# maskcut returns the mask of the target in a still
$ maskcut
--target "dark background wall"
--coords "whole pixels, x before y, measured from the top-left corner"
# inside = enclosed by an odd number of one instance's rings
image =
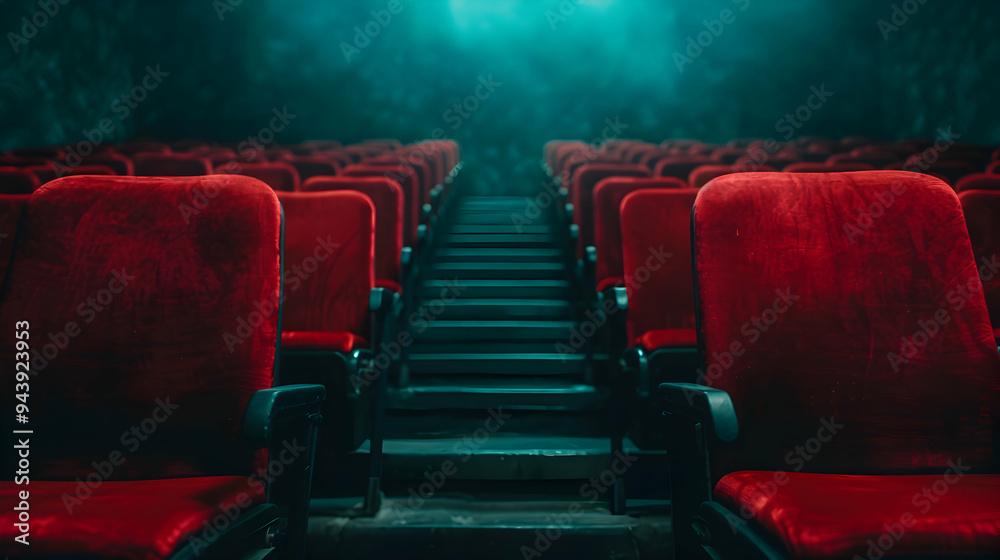
[[[0,22],[7,39],[0,49],[0,149],[77,141],[107,117],[114,123],[113,140],[144,136],[167,140],[194,137],[232,141],[259,133],[283,107],[295,117],[276,137],[277,143],[329,137],[351,142],[376,136],[413,141],[431,136],[437,128],[458,141],[488,184],[534,177],[543,142],[553,138],[595,138],[607,126],[606,119],[626,125],[620,136],[656,140],[668,137],[692,137],[710,141],[752,136],[783,138],[789,133],[828,136],[863,135],[887,139],[933,135],[949,125],[962,141],[1000,144],[1000,105],[996,101],[1000,63],[1000,2],[989,0],[558,0],[67,0],[0,0]],[[803,122],[783,120],[823,87],[834,94]],[[120,98],[142,83],[148,67],[161,70],[162,82],[141,91],[142,102]],[[60,9],[34,31],[20,19],[56,5]],[[481,79],[495,82],[492,91],[480,87],[474,111],[459,113],[451,107],[475,95]],[[373,23],[372,13],[398,9],[387,24]],[[354,27],[378,32],[366,45]],[[687,49],[700,32],[706,47]],[[730,9],[729,23],[715,24]]]

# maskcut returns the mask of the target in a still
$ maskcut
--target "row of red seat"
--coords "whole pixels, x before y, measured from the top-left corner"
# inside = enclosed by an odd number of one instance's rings
[[[0,310],[11,326],[25,320],[31,329],[28,347],[3,346],[12,365],[17,351],[27,352],[24,392],[30,387],[30,421],[26,427],[45,436],[32,441],[30,503],[32,552],[80,557],[90,554],[140,558],[193,557],[209,552],[211,557],[243,557],[245,551],[284,542],[292,557],[300,557],[308,521],[309,479],[313,471],[327,472],[366,439],[371,441],[370,485],[364,501],[368,514],[378,510],[384,378],[397,368],[398,356],[381,353],[382,341],[396,336],[400,323],[399,249],[393,257],[393,271],[381,254],[380,235],[402,247],[404,194],[414,194],[421,181],[413,168],[394,163],[365,176],[362,164],[350,164],[359,174],[311,177],[299,192],[278,191],[254,178],[227,173],[185,177],[75,176],[50,181],[29,195],[0,195],[0,231],[13,241],[0,245],[4,290]],[[164,411],[153,413],[155,438],[141,432],[137,446],[124,446],[130,425],[146,429],[148,415],[160,402]],[[17,526],[5,524],[0,553],[18,554]],[[12,500],[25,488],[13,482],[2,482],[0,494]],[[385,173],[405,169],[410,192]],[[439,155],[441,144],[414,148]],[[258,448],[270,449],[269,457],[253,453]],[[79,485],[98,476],[101,484]],[[229,511],[223,527],[216,518]]]
[[[901,169],[923,172],[938,176],[953,186],[964,176],[980,173],[1000,173],[1000,150],[945,140],[912,139],[895,142],[880,142],[859,138],[849,138],[836,142],[818,139],[804,138],[785,143],[759,139],[735,141],[725,145],[711,144],[690,140],[669,140],[659,145],[627,140],[614,140],[597,147],[579,141],[551,141],[545,147],[545,166],[555,176],[563,176],[569,184],[579,166],[598,163],[635,165],[645,168],[655,177],[674,177],[688,182],[689,186],[700,187],[713,178],[730,172],[782,170],[793,172],[841,172],[877,169]]]
[[[959,194],[938,177],[905,171],[837,172],[843,162],[823,163],[810,174],[729,171],[694,189],[680,176],[662,176],[647,164],[607,160],[607,154],[650,153],[654,150],[623,141],[588,152],[585,163],[565,156],[582,145],[549,144],[545,160],[568,187],[586,273],[597,292],[596,304],[611,316],[599,342],[617,366],[616,402],[624,421],[612,443],[617,448],[627,430],[640,446],[666,446],[671,465],[672,510],[677,557],[752,558],[883,557],[990,557],[1000,553],[1000,486],[997,419],[1000,415],[1000,355],[997,351],[1000,311],[1000,175],[981,178]],[[695,143],[669,142],[654,151],[705,150]],[[856,154],[855,139],[819,145]],[[667,155],[654,166],[661,172],[679,156]],[[990,150],[963,148],[977,162]],[[740,144],[712,150],[744,150]]]
[[[452,177],[459,169],[460,151],[454,141],[424,142],[406,147],[395,141],[375,140],[341,148],[339,143],[315,142],[285,148],[262,150],[244,149],[238,153],[229,147],[209,146],[186,146],[185,152],[174,152],[169,145],[152,142],[136,142],[106,146],[100,153],[84,159],[76,168],[66,165],[67,158],[61,149],[14,150],[0,157],[0,194],[27,194],[60,175],[195,176],[217,174],[245,175],[259,179],[277,191],[302,192],[349,190],[362,192],[371,199],[379,214],[389,218],[378,221],[376,278],[378,285],[400,293],[402,286],[401,256],[405,247],[417,248],[422,228],[447,196]]]

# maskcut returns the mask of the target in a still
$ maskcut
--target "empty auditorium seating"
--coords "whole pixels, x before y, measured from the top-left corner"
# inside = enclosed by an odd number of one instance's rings
[[[410,167],[402,165],[393,165],[355,164],[344,169],[342,175],[346,177],[365,177],[388,178],[400,184],[403,190],[404,196],[403,222],[404,242],[407,246],[416,247],[418,243],[420,220],[420,186],[417,171]]]
[[[742,171],[760,171],[762,166],[766,166],[774,169],[781,170],[786,166],[795,163],[800,162],[802,158],[798,154],[787,152],[780,152],[772,154],[763,149],[748,149],[748,154],[737,160],[733,165]]]
[[[896,162],[903,161],[908,154],[897,150],[891,150],[881,146],[868,148],[868,147],[856,148],[850,152],[831,155],[826,161],[831,164],[840,163],[862,163],[871,165],[873,169],[881,169],[890,164]]]
[[[1000,175],[980,173],[963,176],[955,185],[955,190],[958,192],[969,190],[1000,190]]]
[[[600,181],[594,189],[593,195],[594,215],[594,245],[596,249],[595,278],[597,291],[602,291],[615,286],[624,286],[624,278],[622,254],[622,239],[620,215],[620,207],[624,198],[632,192],[647,189],[684,189],[688,186],[679,179],[671,177],[657,178],[625,177],[610,177]]]
[[[950,160],[944,159],[934,160],[928,159],[920,153],[907,159],[900,168],[905,170],[930,174],[942,177],[951,185],[955,185],[960,178],[969,174],[975,173],[979,170],[974,164],[969,161],[960,159]],[[886,166],[885,169],[895,168],[895,166]]]
[[[601,180],[611,177],[650,177],[650,173],[647,168],[637,165],[592,163],[579,167],[573,176],[570,192],[573,205],[573,220],[579,229],[577,238],[578,258],[583,258],[584,248],[594,245],[594,215],[593,192],[595,187]]]
[[[804,162],[792,163],[784,167],[782,171],[792,173],[820,173],[841,172],[868,171],[877,169],[870,164],[858,161],[837,161],[830,163],[818,163]],[[763,168],[756,171],[768,171]]]
[[[117,175],[114,170],[109,167],[101,165],[81,165],[76,167],[69,167],[57,169],[50,166],[34,166],[23,168],[26,171],[31,172],[38,180],[40,186],[61,176],[84,175]]]
[[[302,185],[302,192],[343,191],[354,191],[362,193],[372,201],[375,209],[375,284],[398,293],[402,292],[402,285],[403,226],[404,222],[403,215],[405,200],[403,189],[397,181],[384,177],[315,177],[308,180]]]
[[[722,147],[713,151],[711,154],[712,159],[720,164],[730,165],[736,162],[738,159],[746,154],[745,148],[735,147]]]
[[[300,180],[297,169],[290,164],[285,162],[247,163],[232,161],[215,167],[215,173],[242,175],[256,178],[267,184],[276,191],[298,191],[300,187]]]
[[[431,199],[431,191],[436,184],[434,172],[428,159],[418,155],[408,157],[402,153],[392,153],[394,154],[363,159],[360,165],[369,166],[405,166],[416,172],[418,180],[417,184],[419,188],[418,192],[418,205],[429,204]]]
[[[692,170],[688,178],[688,185],[693,188],[700,188],[716,177],[732,173],[744,172],[744,170],[734,165],[701,165]],[[775,169],[764,165],[759,165],[755,167],[754,171],[776,171]]]
[[[694,155],[690,156],[670,156],[659,159],[656,163],[653,175],[657,177],[674,177],[682,180],[687,181],[692,171],[698,167],[704,165],[708,165],[716,163],[710,156],[700,155]]]
[[[912,558],[986,558],[1000,553],[1000,475],[976,473],[995,468],[995,422],[1000,386],[1000,361],[959,201],[952,189],[938,179],[907,172],[875,171],[845,174],[734,174],[717,179],[699,191],[693,216],[699,335],[706,362],[699,384],[665,384],[658,387],[670,441],[672,512],[678,557],[695,557],[694,549],[708,549],[712,558],[875,558],[883,555]],[[857,219],[857,208],[870,208],[873,222]]]
[[[197,176],[211,174],[213,165],[211,161],[207,158],[196,155],[160,153],[142,153],[132,157],[135,176]]]
[[[114,149],[116,152],[130,157],[140,154],[167,154],[171,153],[170,147],[162,143],[149,141],[129,141],[115,144]]]
[[[0,167],[0,194],[12,195],[25,194],[30,194],[36,190],[40,185],[38,177],[29,171],[18,167]]]
[[[317,176],[334,176],[339,174],[342,169],[338,163],[324,156],[306,155],[297,155],[283,158],[282,161],[291,165],[297,170],[301,181]]]
[[[18,436],[30,442],[30,485],[0,481],[0,496],[13,505],[30,490],[30,550],[33,557],[87,558],[94,557],[143,558],[243,557],[283,543],[290,555],[302,554],[306,529],[313,440],[324,389],[316,385],[271,389],[276,357],[281,291],[281,210],[271,188],[243,177],[152,178],[64,177],[42,187],[28,199],[5,284],[0,314],[13,334],[0,351],[8,364],[25,363],[14,343],[13,330],[31,334],[17,338],[31,343],[33,375],[18,380],[30,384],[30,426],[36,434]],[[269,471],[262,450],[276,458],[294,438],[298,443],[297,458],[284,464],[282,476],[261,477]],[[27,548],[13,540],[18,530],[9,522],[1,530],[0,554],[22,557]],[[213,203],[190,215],[177,211],[205,191],[214,192]],[[14,403],[13,364],[11,381],[3,397]],[[11,465],[14,451],[8,445],[3,460]],[[15,423],[12,415],[2,423],[8,431]]]

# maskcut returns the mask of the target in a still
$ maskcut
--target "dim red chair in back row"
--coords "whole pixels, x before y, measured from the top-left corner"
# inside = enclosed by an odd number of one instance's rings
[[[331,472],[343,459],[345,454],[358,448],[367,436],[371,441],[369,490],[365,498],[365,512],[372,513],[378,510],[381,466],[381,440],[380,423],[384,389],[391,371],[373,353],[380,352],[390,314],[395,312],[399,296],[375,286],[375,207],[368,197],[357,191],[278,193],[286,221],[284,240],[285,274],[285,296],[282,322],[280,375],[283,383],[323,384],[329,391],[323,414],[330,420],[320,429],[317,467],[320,472]]]
[[[84,158],[80,161],[80,165],[85,165],[90,166],[95,165],[104,166],[112,169],[115,175],[124,176],[134,176],[134,166],[132,160],[122,155],[111,152],[105,152]],[[65,165],[69,166],[69,160],[62,160],[57,162],[60,165]]]
[[[424,228],[419,224],[420,208],[419,176],[414,168],[402,165],[362,164],[356,164],[343,169],[342,177],[360,177],[387,178],[396,182],[402,187],[404,195],[403,226],[404,244],[412,248],[418,247]]]
[[[700,188],[716,177],[732,173],[746,172],[746,170],[732,165],[701,165],[692,170],[688,178],[688,185],[692,188]],[[753,171],[776,171],[775,169],[764,165],[754,167]]]
[[[976,264],[983,287],[983,292],[993,328],[994,337],[1000,338],[1000,177],[990,188],[981,190],[963,189],[957,193],[962,207]]]
[[[267,184],[275,191],[295,192],[299,190],[301,184],[299,175],[295,167],[286,162],[246,163],[237,161],[232,161],[216,167],[214,171],[217,174],[229,174],[253,177]]]
[[[783,168],[782,172],[791,173],[820,173],[843,172],[866,171],[877,169],[868,163],[856,162],[814,163],[802,162],[789,164]],[[767,171],[765,170],[756,170],[759,171]]]
[[[195,176],[208,175],[212,173],[212,162],[207,158],[196,155],[178,154],[149,154],[143,153],[132,157],[135,176]]]
[[[315,177],[306,181],[300,189],[304,192],[342,191],[354,191],[362,193],[371,200],[375,208],[376,229],[375,234],[375,286],[388,289],[396,293],[402,293],[403,277],[412,256],[411,248],[404,247],[403,236],[405,194],[399,183],[386,177],[348,177]]]
[[[715,164],[711,157],[706,155],[690,155],[688,156],[670,156],[662,158],[657,161],[654,169],[653,176],[658,177],[674,177],[682,180],[687,181],[692,171],[700,166]]]
[[[719,178],[700,190],[692,213],[700,344],[706,363],[698,383],[664,383],[658,389],[668,441],[675,557],[750,558],[992,558],[1000,554],[1000,485],[996,453],[1000,360],[959,200],[951,187],[933,177],[908,172],[873,171],[841,174],[738,174]],[[856,208],[885,207],[872,227],[857,219]]]
[[[586,256],[587,248],[594,246],[594,214],[593,193],[596,186],[600,181],[610,177],[651,177],[648,168],[637,165],[596,163],[580,166],[573,176],[571,191],[572,211],[578,259],[586,259],[590,268],[586,275],[592,282],[593,268],[592,256]]]
[[[958,192],[969,190],[1000,190],[1000,175],[981,173],[979,174],[973,174],[962,177],[955,185],[955,190]]]
[[[342,167],[336,162],[324,156],[306,155],[297,155],[293,156],[287,156],[279,161],[292,165],[297,171],[301,182],[316,176],[334,176],[340,174]]]
[[[9,195],[18,195],[31,194],[40,187],[39,178],[25,168],[15,167],[0,167],[0,194]]]
[[[41,558],[259,558],[283,541],[285,558],[300,558],[304,551],[316,430],[324,387],[306,385],[273,388],[281,299],[281,211],[274,193],[265,184],[243,177],[210,176],[193,178],[65,177],[46,184],[28,198],[8,269],[0,316],[35,352],[29,368],[17,368],[24,376],[13,373],[3,399],[14,403],[13,375],[30,384],[30,425],[13,427],[14,417],[3,420],[4,429],[32,429],[46,437],[21,436],[30,441],[30,486],[0,481],[0,497],[17,505],[19,493],[30,490],[30,551]],[[13,523],[3,523],[0,554],[22,556],[27,548],[14,540],[21,533]],[[14,337],[0,346],[0,353],[8,363],[30,364]],[[179,210],[207,190],[217,194],[198,214],[186,215]],[[280,465],[282,476],[266,476],[289,442],[296,441],[295,457]],[[9,445],[4,452],[4,462],[13,461],[16,450]]]
[[[40,185],[43,185],[62,176],[93,175],[117,175],[114,170],[109,167],[101,165],[82,165],[75,167],[69,167],[57,169],[51,166],[30,166],[23,169],[33,174],[38,180]]]

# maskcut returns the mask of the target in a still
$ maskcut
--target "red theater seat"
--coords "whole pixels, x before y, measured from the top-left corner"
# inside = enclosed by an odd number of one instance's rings
[[[642,346],[646,341],[687,341],[687,347],[693,338],[695,325],[690,250],[690,214],[698,189],[668,189],[644,190],[627,195],[621,204],[620,212],[624,274],[628,297],[627,326],[629,344],[650,351],[659,350],[661,346]],[[685,330],[689,332],[671,334],[667,332],[649,336],[652,332]]]
[[[435,187],[434,173],[430,161],[419,154],[410,154],[410,152],[397,152],[390,155],[386,155],[373,158],[368,158],[362,161],[360,165],[369,166],[404,166],[415,172],[417,176],[418,193],[418,208],[424,204],[430,203],[431,197],[431,190]]]
[[[904,159],[907,154],[898,150],[892,150],[882,146],[876,147],[863,147],[854,149],[851,152],[832,155],[825,161],[830,164],[853,163],[862,163],[871,165],[873,169],[881,169],[890,164]]]
[[[696,156],[671,156],[658,160],[655,166],[653,176],[660,177],[674,177],[682,180],[687,181],[692,171],[698,167],[704,165],[710,165],[716,163],[710,156],[698,155]]]
[[[574,223],[579,227],[578,244],[578,258],[582,258],[584,254],[584,247],[594,246],[594,215],[593,192],[597,184],[604,179],[611,177],[650,177],[650,173],[647,168],[637,165],[615,164],[589,164],[579,167],[574,175],[571,190],[572,201],[574,206],[573,215]]]
[[[991,190],[961,190],[958,195],[963,209],[970,240],[983,286],[983,291],[995,335],[1000,335],[1000,184],[994,184]]]
[[[418,174],[413,168],[401,165],[380,165],[358,164],[347,167],[343,171],[343,177],[362,177],[387,178],[396,182],[402,187],[404,195],[403,222],[404,244],[411,247],[416,247],[419,235],[420,200],[419,181]]]
[[[730,165],[736,162],[739,158],[744,156],[746,152],[745,148],[737,147],[721,147],[723,148],[718,148],[711,153],[712,159],[719,164]]]
[[[195,155],[179,154],[149,154],[143,153],[132,157],[135,176],[198,176],[212,174],[212,163],[209,159]]]
[[[116,175],[125,176],[130,176],[135,175],[134,166],[132,160],[120,154],[106,152],[82,159],[81,165],[96,165],[103,166],[113,169]],[[58,163],[63,164],[63,162]]]
[[[733,173],[745,172],[734,165],[701,165],[692,170],[688,178],[688,185],[693,188],[700,188],[716,177]],[[762,165],[756,167],[755,171],[776,171],[775,169],[767,166]]]
[[[0,167],[0,194],[10,195],[31,194],[41,185],[37,176],[24,168],[14,167]]]
[[[982,174],[973,174],[962,177],[955,185],[955,191],[960,192],[970,190],[1000,190],[1000,175],[980,173]]]
[[[1000,160],[996,161],[992,161],[986,168],[986,173],[993,174],[1000,174]]]
[[[300,190],[300,178],[295,167],[285,162],[249,163],[231,161],[214,169],[216,174],[229,174],[253,177],[267,184],[274,190],[291,192]]]
[[[615,286],[624,286],[620,209],[623,199],[632,192],[647,189],[685,189],[687,185],[682,180],[675,178],[656,178],[612,177],[601,180],[594,189],[593,197],[594,203],[594,240],[597,259],[595,269],[596,289],[600,292]]]
[[[109,167],[101,165],[82,165],[75,167],[68,167],[58,170],[50,166],[34,166],[22,168],[32,174],[38,179],[40,186],[61,176],[88,175],[117,175],[114,170]]]
[[[940,176],[945,178],[950,185],[954,185],[964,176],[976,173],[978,168],[973,163],[963,160],[942,160],[932,161],[921,154],[917,154],[907,159],[902,166],[903,170],[918,172]]]
[[[820,163],[802,162],[790,164],[784,167],[783,172],[794,173],[821,173],[842,172],[869,171],[877,169],[870,164],[852,161],[841,161],[830,163]],[[760,171],[768,171],[766,170],[757,170]]]
[[[305,192],[340,191],[356,191],[364,194],[373,202],[376,211],[375,252],[375,270],[376,286],[384,287],[398,293],[402,292],[401,281],[401,255],[403,251],[403,215],[405,196],[402,187],[396,181],[383,177],[316,177],[306,181],[301,188]]]
[[[130,157],[140,154],[167,154],[171,153],[170,147],[164,144],[158,142],[140,141],[130,141],[116,144],[112,147],[116,152]]]
[[[762,166],[782,170],[785,166],[799,162],[803,159],[798,154],[784,151],[772,154],[768,153],[765,149],[748,149],[747,155],[742,157],[734,163],[734,167],[746,172],[762,171]]]
[[[45,438],[30,436],[31,486],[0,482],[0,495],[11,501],[16,491],[30,490],[30,553],[43,557],[189,558],[202,553],[212,557],[235,557],[266,549],[265,536],[282,525],[277,508],[288,516],[286,549],[291,554],[302,554],[307,521],[313,426],[306,415],[319,413],[323,387],[303,386],[272,389],[281,297],[281,210],[271,189],[253,179],[216,176],[185,179],[83,176],[58,179],[37,190],[27,202],[5,286],[0,318],[12,327],[29,320],[34,350],[30,391],[31,427]],[[267,471],[262,450],[277,454],[292,437],[302,442],[301,456],[265,484],[253,477]],[[21,556],[26,548],[13,540],[17,529],[8,523],[3,527],[0,554]],[[213,203],[187,215],[182,209],[207,190],[215,193]],[[0,351],[7,363],[21,362],[12,339]],[[214,523],[227,508],[231,513],[225,526]],[[207,537],[206,523],[216,526],[215,536]],[[13,403],[13,383],[3,395]],[[2,422],[9,431],[14,418]]]
[[[676,557],[747,558],[874,558],[886,555],[910,558],[985,558],[1000,555],[1000,476],[994,474],[1000,361],[959,201],[953,190],[938,179],[908,172],[872,171],[840,174],[743,174],[721,177],[700,190],[692,213],[700,343],[707,361],[700,384],[663,384],[658,388],[672,445],[669,450]],[[883,207],[874,223],[857,219],[856,208]]]
[[[282,161],[291,165],[297,170],[301,181],[317,176],[334,176],[339,174],[343,168],[336,162],[324,156],[308,155],[295,155],[297,156],[285,157]]]

